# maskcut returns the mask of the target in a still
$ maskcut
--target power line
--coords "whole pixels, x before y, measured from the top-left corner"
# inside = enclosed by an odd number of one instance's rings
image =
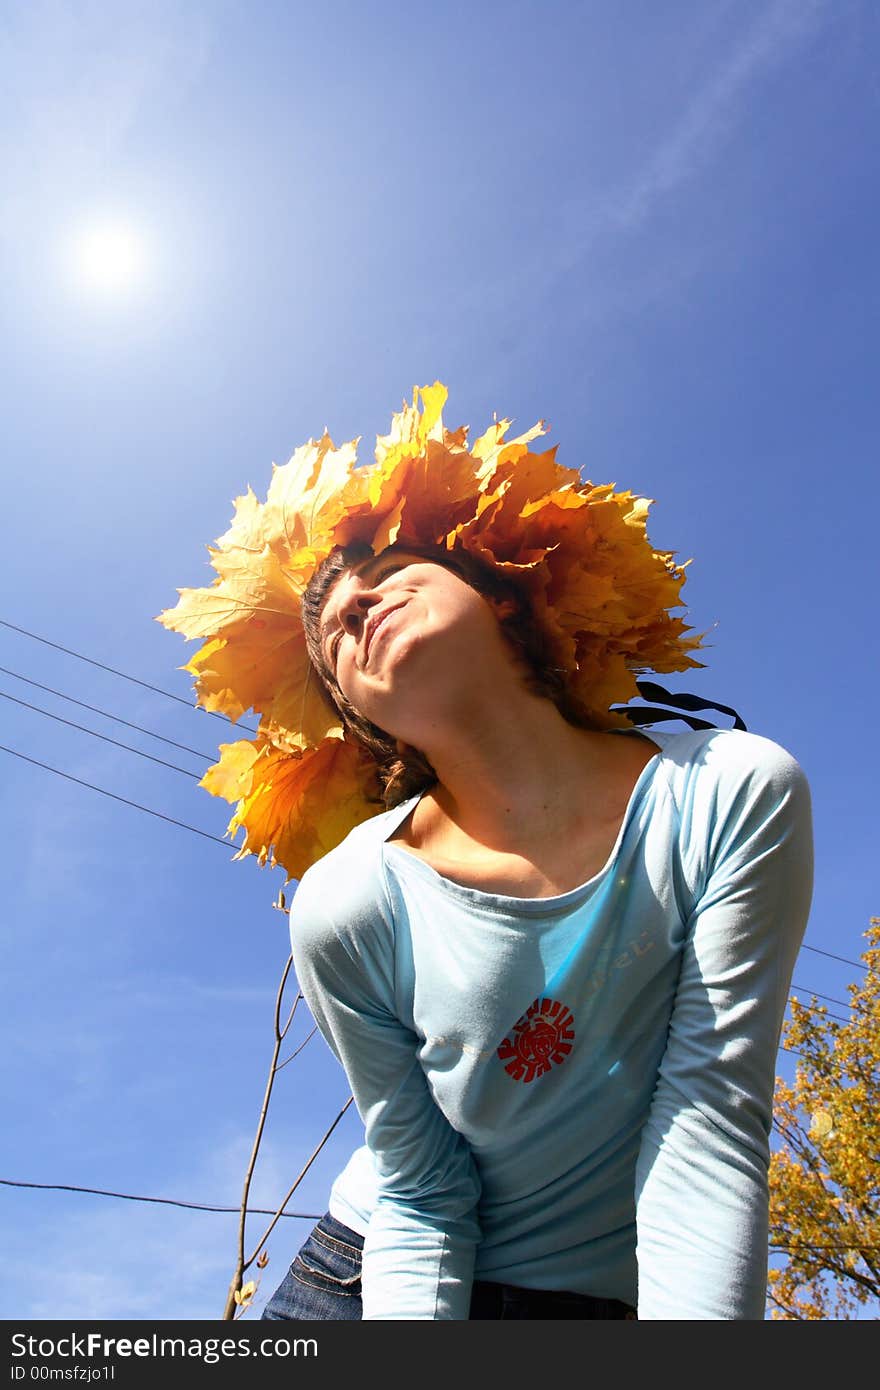
[[[218,1206],[165,1198],[130,1194],[67,1184],[53,1184],[18,1181],[0,1178],[0,1184],[11,1187],[46,1190],[78,1192],[138,1202],[163,1204],[181,1208],[221,1213],[240,1213],[240,1207]],[[289,1212],[280,1212],[283,1217],[298,1219],[319,1219],[320,1214]],[[276,1215],[277,1209],[268,1209],[248,1207],[247,1214],[259,1214]]]
[[[228,842],[201,830],[96,786],[4,746],[0,744],[0,751],[4,751],[74,782],[173,824],[189,830],[229,848]],[[0,1179],[0,1183],[10,1186],[78,1191],[129,1200],[160,1203],[200,1210],[231,1213],[241,1209],[211,1206],[168,1199],[137,1196],[69,1185],[39,1184]],[[800,1056],[806,1055],[797,1049],[781,1046],[776,1050]],[[284,1217],[300,1215],[309,1219],[319,1219],[315,1215],[283,1212]],[[253,1213],[275,1215],[270,1209],[249,1208]]]
[[[188,747],[164,736],[112,713],[44,685],[7,668],[0,666],[0,671],[39,689],[128,727],[212,763],[216,758],[216,754],[208,755]]]
[[[191,831],[203,837],[216,842],[228,849],[235,847],[228,841],[132,801],[30,757],[0,744],[0,750],[22,759],[62,777],[100,793],[134,808]]]
[[[806,1004],[797,999],[798,1006],[804,1010],[819,1013],[821,1017],[831,1019],[848,1025],[852,1020],[845,1017],[828,1012],[823,1006],[818,1006]]]
[[[86,733],[112,745],[133,753],[157,764],[179,772],[183,775],[198,781],[199,775],[159,758],[72,721],[59,716],[4,692],[0,691],[0,698],[4,698],[19,705],[65,725]]]
[[[815,1012],[825,1017],[848,1025],[853,1023],[853,1015],[870,1020],[874,1018],[875,1011],[870,1009],[852,1004],[847,1004],[843,1001],[832,1000],[831,1002],[841,1003],[845,1007],[849,1007],[852,1012],[851,1017],[844,1017],[828,1011],[824,1007],[805,1003],[801,1000],[796,998],[789,998],[788,1004],[794,1002],[801,1008],[807,1011]],[[809,991],[813,996],[828,1000],[829,996],[821,995],[814,991]],[[805,991],[803,986],[792,985],[792,989]]]
[[[60,644],[53,642],[0,618],[1,625],[44,644],[152,691],[184,705],[189,709],[199,712],[200,708],[184,698],[128,674]],[[228,722],[228,717],[215,711],[200,711]],[[240,727],[251,732],[258,732],[249,726],[241,725]]]
[[[818,1013],[824,1019],[833,1019],[837,1023],[852,1023],[852,1019],[847,1019],[838,1013],[829,1013],[824,1005],[816,1004],[802,1004],[801,999],[794,999],[794,1004],[797,1004],[799,1009],[805,1009],[809,1013]],[[794,989],[798,990],[799,986],[795,984]],[[791,1004],[792,999],[788,999],[788,1004]]]
[[[46,639],[6,620],[0,619],[0,625],[75,657],[97,667],[185,705],[188,709],[209,714],[229,724],[227,717],[215,711],[205,711],[181,697],[87,656],[81,653]],[[863,962],[851,960],[802,942],[801,949],[822,955],[861,970],[865,967]],[[258,729],[245,725],[236,726],[248,732],[257,733]]]
[[[60,776],[147,813],[215,841],[227,848],[233,847],[232,843],[203,831],[197,828],[134,802],[102,788],[66,773],[0,744],[0,751],[4,751]],[[789,1052],[799,1056],[806,1055],[792,1048],[781,1047],[777,1050]],[[838,1019],[839,1016],[826,1014],[826,1017]],[[839,1021],[847,1024],[850,1020],[840,1018]],[[800,1005],[809,1010],[815,1006]]]
[[[237,1213],[241,1208],[216,1206],[173,1199],[134,1195],[65,1184],[46,1184],[0,1179],[2,1185],[24,1188],[79,1192],[119,1199],[221,1213]],[[0,750],[132,807],[229,848],[230,842],[66,773],[21,753],[0,745]],[[1,625],[175,701],[199,712],[199,708],[181,697],[1,619]],[[6,668],[0,667],[5,673],[36,687],[206,760],[213,758],[138,725],[52,689]],[[198,775],[21,700],[0,691],[0,696],[38,713],[198,780]],[[880,1247],[851,1245],[788,1245],[772,1244],[772,1249],[874,1249]],[[802,948],[861,970],[864,964],[803,943]],[[297,1219],[318,1219],[319,1214],[281,1212],[282,1216]],[[276,1215],[271,1209],[247,1208],[254,1214]],[[815,996],[846,1006],[845,1001],[808,991]],[[781,1046],[778,1050],[804,1056],[796,1049]],[[200,711],[209,713],[228,722],[225,716],[213,711]],[[250,732],[258,732],[249,726],[241,725]],[[826,1017],[838,1019],[837,1015],[826,1013]]]
[[[1,745],[0,750],[21,758],[58,775],[103,794],[124,802],[126,804],[150,814],[205,836],[229,847],[229,842],[208,834],[182,822],[176,820],[161,813],[124,798],[88,782],[82,780],[39,761]],[[150,755],[143,753],[139,750],[131,748],[127,745],[120,744],[116,745],[125,748],[149,758]],[[79,728],[100,738],[106,737],[78,725],[73,725],[73,727]],[[802,949],[816,951],[820,954],[827,955],[828,953],[806,945],[802,945]],[[860,967],[857,962],[851,961],[843,962],[863,969],[863,962]],[[37,712],[48,714],[48,711],[37,710]],[[107,738],[107,742],[116,743],[116,741]],[[50,715],[47,717],[59,719],[58,716]],[[64,723],[71,723],[71,721],[59,720]],[[189,776],[196,777],[196,774],[188,773]],[[24,704],[27,702],[16,701],[16,703]],[[845,960],[840,957],[833,957],[839,960]],[[850,1022],[846,1019],[841,1019],[842,1022]],[[15,697],[6,696],[5,698],[14,699]],[[28,708],[38,709],[34,705]],[[175,765],[167,764],[162,764],[170,767]],[[162,762],[162,760],[152,759],[157,762]],[[802,1007],[809,1008],[812,1006],[804,1005]],[[834,1015],[826,1015],[830,1017],[838,1017]],[[804,988],[799,986],[793,986],[797,988]],[[826,998],[829,996],[817,996]],[[842,1003],[844,1001],[833,1001]],[[183,769],[176,769],[182,772]]]
[[[184,1209],[226,1214],[240,1213],[240,1207],[222,1206],[192,1202],[183,1200],[132,1194],[69,1184],[54,1184],[19,1181],[0,1178],[0,1184],[15,1188],[76,1192],[144,1203],[162,1204]],[[860,1242],[844,1243],[812,1244],[803,1242],[791,1243],[781,1243],[773,1241],[771,1232],[771,1248],[775,1250],[809,1249],[813,1250],[880,1249],[878,1245]],[[321,1214],[282,1211],[280,1215],[286,1218],[318,1220]],[[277,1215],[274,1209],[248,1207],[247,1214]]]
[[[821,954],[830,958],[849,965],[861,970],[864,969],[864,961],[857,962],[805,944],[801,948],[816,953]]]
[[[776,1243],[771,1238],[770,1247],[773,1250],[837,1250],[855,1249],[860,1250],[873,1250],[880,1249],[880,1245],[871,1243],[856,1242],[850,1243],[817,1244],[799,1242],[790,1244]]]
[[[813,996],[851,1009],[855,1012],[870,1012],[862,1007],[853,1004],[852,1001],[845,1001],[793,983],[791,988],[800,990]]]

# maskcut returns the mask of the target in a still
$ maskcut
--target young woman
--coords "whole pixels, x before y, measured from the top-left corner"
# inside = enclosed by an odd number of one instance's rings
[[[602,731],[583,717],[521,588],[497,567],[446,547],[334,548],[307,588],[302,613],[312,662],[350,735],[372,752],[384,782],[386,810],[360,824],[301,877],[289,916],[295,973],[321,1032],[347,1072],[366,1138],[332,1186],[327,1213],[312,1231],[262,1315],[274,1319],[408,1319],[533,1318],[762,1319],[768,1244],[768,1161],[776,1050],[793,967],[808,917],[813,884],[809,785],[795,759],[774,741],[740,730],[700,726],[686,732]]]

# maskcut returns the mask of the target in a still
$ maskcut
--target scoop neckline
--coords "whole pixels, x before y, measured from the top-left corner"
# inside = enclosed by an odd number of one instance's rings
[[[510,912],[516,915],[554,916],[577,905],[597,888],[614,865],[630,820],[648,782],[653,780],[664,746],[654,735],[641,730],[613,730],[608,732],[624,734],[637,733],[656,745],[657,750],[645,764],[631,791],[614,844],[604,865],[589,879],[564,893],[545,897],[522,897],[492,892],[462,884],[442,874],[431,865],[402,846],[389,844],[389,839],[425,793],[419,792],[396,808],[401,814],[393,818],[382,839],[383,859],[390,853],[421,877],[446,895],[479,907]]]

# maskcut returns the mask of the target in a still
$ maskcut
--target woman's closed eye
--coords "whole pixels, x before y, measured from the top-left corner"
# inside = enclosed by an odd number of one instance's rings
[[[394,564],[390,564],[384,567],[377,572],[372,581],[372,586],[376,586],[382,583],[388,577],[397,572],[403,567],[400,561]]]

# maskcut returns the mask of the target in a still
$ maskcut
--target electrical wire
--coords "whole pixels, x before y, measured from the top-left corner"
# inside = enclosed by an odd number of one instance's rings
[[[870,1013],[871,1011],[866,1009],[862,1006],[854,1005],[851,1001],[847,1001],[826,995],[793,982],[792,989],[799,990],[809,994],[814,997],[849,1008],[855,1012],[860,1013]]]
[[[864,961],[858,962],[834,954],[827,951],[804,944],[803,948],[851,966],[861,970],[864,969]]]
[[[829,1012],[822,1006],[809,1005],[797,1000],[798,1005],[805,1010],[818,1013],[821,1016],[844,1024],[848,1024],[852,1021],[845,1017]]]
[[[26,701],[21,700],[0,690],[0,697],[8,700],[58,722],[81,731],[117,747],[124,749],[152,762],[176,771],[196,781],[200,780],[199,774],[181,768],[177,765],[158,758],[132,746],[111,738],[87,727],[49,712]]]
[[[141,680],[137,677],[131,676],[125,671],[120,671],[115,667],[99,662],[92,657],[86,656],[81,652],[77,652],[69,646],[62,646],[56,642],[52,642],[47,638],[41,637],[37,634],[4,619],[0,619],[0,625],[27,637],[63,652],[70,656],[78,657],[78,659],[98,667],[102,670],[110,671],[113,676],[119,676],[124,680],[132,681],[135,685],[142,685],[147,689],[151,689],[159,695],[163,695],[167,698],[184,704],[189,709],[197,709],[197,706],[189,705],[189,701],[185,701],[178,695],[172,695],[170,691],[165,691],[156,685],[151,685],[146,681]],[[122,744],[118,739],[108,738],[106,734],[101,734],[92,728],[88,728],[71,720],[66,720],[58,714],[49,713],[49,710],[40,709],[38,705],[32,705],[26,701],[22,701],[13,695],[7,695],[6,692],[0,691],[0,696],[44,716],[51,719],[87,734],[124,749],[161,766],[166,767],[199,781],[197,774],[178,766],[173,763],[164,762],[164,759],[156,758],[138,748],[133,748],[128,744]],[[31,758],[10,748],[4,748],[0,747],[0,751],[11,753],[18,758],[22,758],[47,771],[52,771],[59,777],[67,777],[69,781],[74,781],[83,787],[89,787],[91,791],[96,791],[105,796],[110,796],[117,801],[121,801],[137,810],[143,810],[147,815],[156,816],[161,820],[168,820],[172,824],[176,824],[196,834],[203,835],[223,845],[227,845],[227,841],[221,840],[215,835],[207,835],[206,831],[199,830],[194,826],[190,826],[183,821],[176,820],[170,816],[165,816],[161,813],[127,799],[92,783],[88,783],[77,777],[72,777],[70,773],[65,773],[56,767],[52,767],[35,759]],[[148,735],[153,738],[159,738],[166,742],[193,754],[198,758],[211,759],[210,753],[201,753],[187,747],[183,744],[175,744],[174,739],[165,739],[163,735],[155,733],[118,716],[99,709],[82,701],[75,701],[74,696],[66,695],[60,691],[56,691],[47,685],[40,685],[40,681],[32,681],[30,677],[22,676],[16,671],[9,670],[1,665],[0,669],[20,680],[27,682],[54,695],[58,695],[61,699],[65,699],[103,716],[117,721]],[[823,955],[830,959],[839,960],[844,965],[855,966],[855,969],[862,969],[862,963],[855,960],[850,960],[844,956],[836,955],[829,951],[823,951],[818,947],[813,947],[806,942],[802,942],[801,950],[814,952],[818,955]],[[816,991],[804,991],[815,993],[817,998],[829,999],[832,1004],[840,1004],[846,1006],[842,1000],[832,998],[828,995],[816,994]],[[842,1023],[848,1023],[849,1019],[841,1019],[840,1015],[829,1013],[828,1017]],[[804,1009],[815,1008],[815,1006],[802,1005]],[[221,714],[217,714],[218,719],[226,719]],[[256,730],[249,729],[250,733],[256,733]],[[213,709],[206,713],[215,713]],[[802,988],[802,986],[795,986],[795,988]]]
[[[73,776],[60,770],[0,744],[0,751],[4,751],[60,776],[107,796],[120,801],[134,808],[183,827],[230,848],[230,842],[209,834],[185,823],[129,800],[107,790]],[[117,745],[137,753],[149,759],[149,755],[123,744]],[[100,738],[106,737],[78,725],[72,725]],[[845,1023],[851,1021],[829,1013],[828,1017],[837,1019]],[[802,949],[809,950],[818,950],[803,943]],[[844,963],[855,965],[861,969],[863,965],[859,966],[854,961],[848,961]],[[41,713],[48,714],[34,706],[27,706]],[[197,774],[187,773],[188,775],[197,779]],[[49,714],[48,717],[57,719],[60,717]],[[814,1006],[806,1005],[801,1006],[808,1009]],[[118,741],[107,739],[106,741],[113,743]],[[64,723],[71,723],[71,721],[59,720]],[[4,696],[10,700],[16,697]],[[158,758],[151,761],[162,762]],[[162,764],[171,767],[175,766],[171,764]],[[24,704],[27,702],[17,701],[15,702]],[[801,986],[794,986],[794,988],[804,988]],[[177,767],[177,771],[185,771]],[[829,954],[824,951],[819,954]],[[844,958],[836,957],[834,958],[841,960]],[[829,997],[820,995],[819,997],[827,998]],[[844,1001],[832,1001],[842,1003]],[[813,991],[804,991],[813,993]]]
[[[215,710],[204,710],[198,705],[192,705],[180,695],[172,695],[170,691],[165,691],[156,685],[150,685],[150,681],[142,681],[139,677],[131,676],[125,671],[120,671],[114,666],[107,666],[102,662],[96,662],[95,657],[89,656],[83,656],[83,652],[76,652],[69,646],[61,646],[60,642],[50,642],[48,637],[40,637],[36,633],[0,617],[0,627],[7,627],[14,632],[18,632],[24,637],[28,637],[47,646],[52,646],[58,652],[63,652],[68,656],[74,656],[82,662],[88,662],[90,666],[97,666],[101,670],[110,672],[111,676],[119,676],[126,681],[131,681],[136,685],[142,685],[147,689],[174,701],[197,713],[205,713],[210,714],[216,719],[221,719],[228,723],[227,715],[219,713]],[[861,960],[850,960],[845,956],[834,955],[832,951],[823,951],[818,947],[810,947],[806,942],[802,942],[802,951],[813,951],[817,955],[829,956],[829,960],[839,960],[844,965],[854,966],[856,970],[862,970],[866,963]],[[257,730],[248,724],[239,724],[239,727],[251,734],[256,734]],[[199,752],[199,758],[206,756]],[[25,681],[27,677],[18,677]],[[62,697],[67,700],[67,695]],[[5,750],[10,753],[10,748]],[[94,790],[100,791],[101,787]],[[157,815],[156,811],[151,815]],[[111,719],[116,716],[110,715]]]
[[[228,849],[235,847],[230,842],[171,817],[97,786],[5,746],[0,744],[0,750],[10,754],[76,783],[168,822],[179,826],[210,840],[214,841]]]
[[[0,625],[55,649],[75,657],[96,667],[127,680],[184,705],[189,709],[207,713],[228,723],[227,717],[215,711],[200,711],[200,707],[194,705],[186,699],[82,654],[76,651],[44,638],[25,629],[0,618]],[[258,732],[249,726],[240,725],[250,732]]]
[[[215,761],[216,754],[205,754],[130,721],[124,719],[119,716],[40,683],[0,665],[0,671],[36,688],[52,694],[62,699],[156,739],[209,762]]]
[[[867,1245],[860,1240],[849,1243],[840,1240],[836,1245],[813,1245],[805,1241],[798,1240],[797,1244],[785,1245],[778,1244],[773,1239],[770,1243],[770,1250],[880,1250],[880,1245]]]
[[[228,849],[234,847],[231,843],[197,828],[134,802],[50,766],[0,744],[0,751],[4,751],[74,782],[157,817],[219,843]],[[807,1055],[795,1049],[781,1046],[777,1050],[800,1056]],[[812,1007],[804,1005],[805,1009]],[[843,1018],[842,1022],[849,1022]],[[825,1015],[829,1017],[836,1017],[831,1015]]]
[[[59,1191],[69,1191],[139,1202],[161,1204],[188,1209],[230,1214],[239,1212],[240,1208],[218,1206],[173,1199],[130,1194],[65,1184],[49,1184],[0,1179],[0,1184],[12,1187]],[[1,744],[0,750],[134,808],[230,848],[228,841],[64,772]],[[0,625],[173,700],[197,712],[205,712],[183,698],[1,619]],[[55,690],[0,665],[1,671],[38,688],[208,761],[214,758],[120,717]],[[1,697],[161,765],[198,780],[198,775],[31,704],[0,691]],[[879,1249],[875,1245],[843,1244],[816,1245],[775,1243],[771,1242],[771,1250],[798,1250]],[[864,964],[803,943],[802,948],[860,969]],[[316,1220],[320,1213],[281,1212],[285,1218]],[[845,1001],[794,986],[812,995],[846,1007]],[[274,1210],[263,1208],[248,1208],[248,1213],[274,1215]],[[791,1047],[780,1046],[779,1051],[801,1056],[805,1054]],[[824,1011],[824,1016],[846,1023],[850,1021]],[[801,1007],[823,1013],[817,1006],[801,1005]],[[207,712],[227,722],[226,717],[214,711]],[[257,732],[252,727],[241,725],[250,732]]]
[[[138,1202],[162,1204],[182,1208],[220,1213],[240,1213],[240,1207],[217,1206],[174,1199],[131,1194],[68,1184],[54,1184],[18,1181],[0,1178],[0,1184],[18,1188],[77,1192]],[[321,1214],[290,1212],[281,1212],[281,1216],[298,1219],[318,1219]],[[248,1207],[247,1214],[260,1214],[275,1215],[277,1209],[267,1209],[255,1207]]]
[[[97,1195],[136,1202],[168,1205],[178,1208],[224,1214],[240,1213],[239,1207],[213,1205],[182,1200],[132,1194],[69,1184],[54,1184],[19,1181],[0,1178],[0,1185],[16,1188],[74,1192],[90,1195]],[[788,1244],[773,1241],[771,1232],[770,1248],[774,1250],[794,1250],[801,1249],[833,1251],[854,1249],[867,1250],[880,1249],[878,1245],[860,1242],[817,1244],[801,1242]],[[292,1219],[318,1220],[321,1213],[283,1212],[281,1216]],[[276,1215],[276,1210],[256,1207],[247,1207],[247,1214]]]

